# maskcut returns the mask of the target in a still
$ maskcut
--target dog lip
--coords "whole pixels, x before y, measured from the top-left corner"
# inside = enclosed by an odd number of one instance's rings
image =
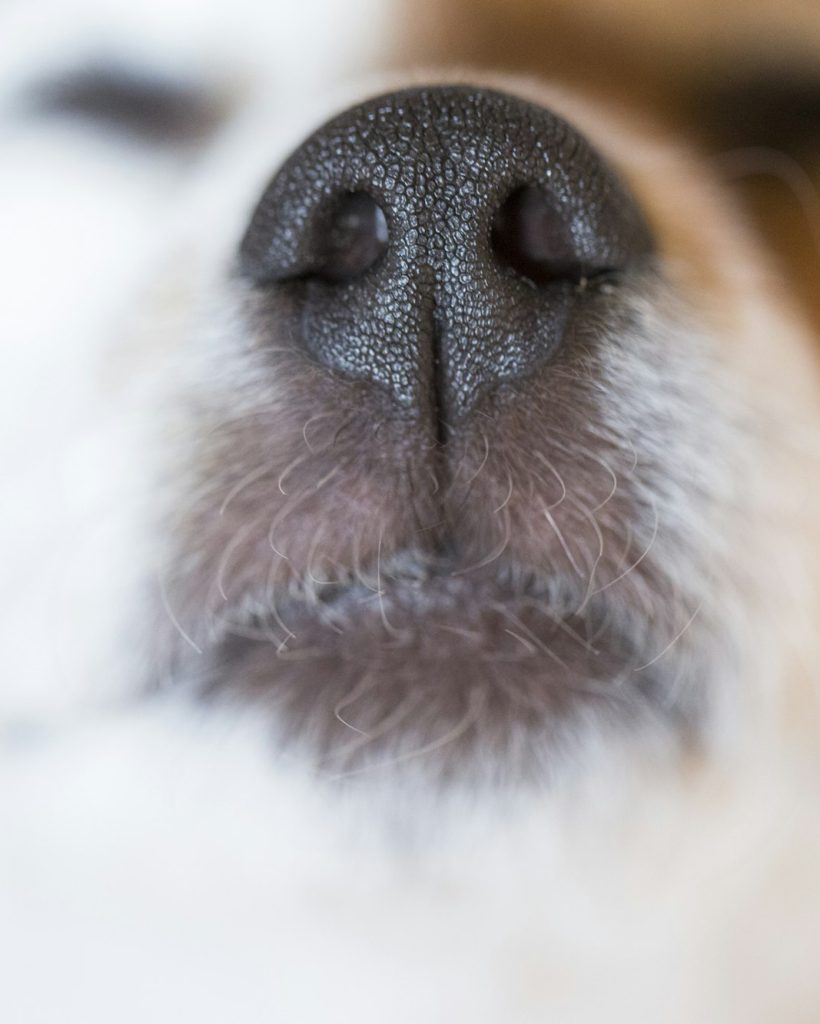
[[[432,561],[413,554],[357,574],[345,573],[326,579],[310,576],[307,584],[291,585],[284,593],[256,596],[243,603],[235,626],[250,625],[266,618],[279,622],[279,628],[289,632],[288,622],[303,623],[314,619],[333,629],[336,620],[368,618],[375,608],[383,625],[388,608],[397,610],[409,628],[438,613],[450,611],[474,611],[491,604],[502,607],[524,602],[537,602],[555,618],[565,617],[577,610],[584,599],[560,577],[531,573],[512,565],[464,567],[453,561]]]
[[[642,660],[624,627],[613,625],[612,608],[608,599],[590,595],[561,576],[536,575],[513,566],[465,568],[414,561],[405,563],[402,572],[376,573],[365,578],[312,581],[309,589],[292,588],[279,598],[269,595],[248,600],[219,623],[212,647],[221,652],[245,653],[261,646],[269,649],[271,667],[279,660],[325,657],[364,664],[392,663],[403,652],[424,665],[455,665],[461,658],[503,663],[539,659],[576,685],[583,675],[599,680],[632,671]]]
[[[516,586],[512,582],[489,578],[478,570],[446,570],[438,569],[420,569],[418,575],[386,576],[379,574],[373,581],[329,584],[309,600],[287,602],[282,611],[283,616],[293,615],[294,624],[311,616],[320,616],[332,629],[337,622],[365,620],[377,613],[378,619],[385,631],[396,639],[403,635],[409,639],[418,628],[436,627],[436,617],[463,614],[470,618],[487,605],[510,608],[523,602],[540,602],[556,617],[567,612],[553,607],[558,603],[556,593],[550,594],[549,582],[521,581]],[[398,618],[394,625],[389,618],[391,614]],[[449,628],[441,623],[440,628]]]
[[[216,624],[194,671],[193,684],[203,699],[248,700],[258,710],[268,709],[279,747],[307,757],[321,772],[355,774],[367,764],[431,757],[423,770],[477,779],[492,764],[492,774],[512,780],[540,778],[545,762],[575,730],[594,720],[631,731],[647,721],[666,722],[675,730],[689,731],[688,688],[677,686],[680,668],[674,658],[653,664],[647,625],[627,603],[609,592],[589,595],[579,579],[529,573],[499,559],[492,564],[462,571],[451,565],[410,562],[402,573],[313,585],[309,590],[257,597],[234,606],[234,613]]]

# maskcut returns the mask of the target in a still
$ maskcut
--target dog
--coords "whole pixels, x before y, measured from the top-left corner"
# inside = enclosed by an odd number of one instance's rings
[[[679,139],[665,139],[648,113],[553,82],[483,69],[385,73],[343,84],[344,62],[365,63],[352,9],[310,8],[299,22],[318,69],[313,85],[291,33],[274,69],[244,35],[239,50],[250,85],[215,74],[201,39],[159,76],[155,51],[168,26],[149,4],[131,24],[153,62],[145,73],[134,59],[49,65],[50,45],[16,27],[6,38],[28,41],[8,73],[12,129],[4,195],[15,196],[6,336],[20,339],[8,398],[6,668],[4,703],[5,1003],[10,1020],[485,1020],[812,1020],[817,1012],[817,674],[820,369],[812,325],[723,184]],[[237,10],[211,36],[220,53]],[[368,53],[387,46],[374,27]]]

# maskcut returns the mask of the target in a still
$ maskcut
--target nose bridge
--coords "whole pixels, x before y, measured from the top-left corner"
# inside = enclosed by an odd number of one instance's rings
[[[551,112],[510,96],[465,85],[408,90],[380,97],[340,115],[311,136],[284,165],[261,199],[242,244],[243,268],[258,285],[286,290],[300,307],[299,328],[303,344],[319,361],[388,389],[405,412],[427,416],[432,395],[437,416],[452,420],[468,412],[482,393],[506,380],[528,374],[559,345],[571,313],[577,277],[588,268],[622,268],[650,248],[647,229],[633,202],[609,168],[576,131]],[[538,190],[571,255],[572,272],[563,267],[537,287],[500,256],[493,242],[494,221],[512,194],[524,187]],[[382,259],[369,261],[360,274],[329,282],[321,267],[340,196],[366,194],[383,210],[388,236]],[[538,250],[513,217],[512,246]]]
[[[383,203],[392,229],[393,246],[381,293],[393,292],[392,309],[401,308],[415,327],[393,338],[392,375],[400,373],[406,404],[424,414],[432,407],[439,420],[454,421],[472,405],[481,390],[486,367],[492,362],[494,381],[516,377],[521,357],[514,344],[497,345],[499,337],[509,342],[510,327],[521,315],[514,309],[516,296],[503,286],[504,271],[491,257],[492,216],[505,196],[526,178],[523,155],[532,139],[508,118],[489,117],[470,93],[444,104],[432,94],[416,98],[417,102],[382,111],[367,139],[378,158],[363,178],[358,169],[361,151],[355,151],[353,174],[348,167],[339,175],[345,189],[367,188]],[[547,160],[534,143],[527,154],[543,176]],[[385,146],[385,139],[397,139],[396,146]]]
[[[504,154],[479,120],[463,115],[453,119],[452,111],[425,111],[429,119],[411,136],[409,120],[402,120],[410,145],[397,179],[405,186],[384,192],[385,205],[396,226],[396,257],[406,289],[404,297],[419,311],[418,339],[406,338],[405,358],[418,366],[416,378],[424,393],[413,400],[424,409],[426,394],[432,398],[437,418],[446,421],[456,419],[472,403],[478,387],[478,365],[485,363],[487,342],[497,335],[505,304],[493,278],[497,271],[490,256],[492,212],[510,186]]]

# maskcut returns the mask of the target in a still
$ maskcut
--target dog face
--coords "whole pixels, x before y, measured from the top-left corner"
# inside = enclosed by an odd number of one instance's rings
[[[13,158],[0,161],[5,203],[15,211],[2,314],[17,372],[6,377],[5,563],[16,570],[5,590],[2,787],[6,1001],[31,1019],[146,1020],[168,1005],[202,1021],[229,1018],[339,1020],[807,1020],[820,1003],[816,985],[817,743],[816,663],[820,404],[815,343],[707,164],[662,139],[659,129],[573,87],[585,65],[567,48],[573,89],[478,71],[399,76],[360,87],[338,85],[341,54],[354,66],[369,4],[303,3],[286,31],[254,32],[254,5],[232,5],[209,33],[215,5],[101,5],[77,2],[72,25],[83,35],[80,7],[125,23],[117,42],[153,56],[168,40],[164,11],[186,12],[167,66],[189,78],[75,72],[36,49],[60,19],[39,17],[30,50],[0,32],[11,64],[50,85],[15,123]],[[76,129],[47,114],[83,114],[128,136],[120,148]],[[198,88],[231,50],[244,69],[223,92]],[[581,35],[607,28],[602,8],[592,6]],[[141,255],[148,289],[123,264]],[[528,6],[504,4],[500,24]]]
[[[245,218],[186,300],[204,329],[192,328],[183,347],[193,355],[175,403],[185,424],[172,473],[159,633],[163,667],[200,692],[246,699],[272,716],[279,742],[305,750],[324,775],[422,772],[436,779],[544,782],[571,752],[602,739],[662,737],[678,750],[702,741],[726,699],[750,698],[791,595],[778,570],[759,562],[760,545],[783,545],[782,528],[797,509],[773,508],[763,478],[790,471],[779,392],[810,418],[814,372],[805,340],[774,303],[773,290],[711,190],[680,156],[555,90],[469,78],[403,87],[362,101],[323,124],[287,157],[259,196],[247,195]],[[775,328],[782,344],[774,367],[762,340]],[[783,637],[774,671],[786,671],[789,646]],[[761,380],[773,372],[782,384],[762,394]],[[750,640],[766,621],[765,649]],[[792,624],[807,612],[800,606],[785,614]]]

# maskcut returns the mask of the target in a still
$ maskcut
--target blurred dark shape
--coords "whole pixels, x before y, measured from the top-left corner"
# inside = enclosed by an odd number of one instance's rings
[[[106,130],[152,145],[184,146],[199,143],[212,135],[228,114],[228,104],[224,98],[190,80],[175,79],[163,73],[125,65],[101,63],[68,71],[36,86],[27,97],[27,109],[39,114],[76,117]]]
[[[765,146],[795,154],[805,151],[816,152],[820,144],[820,66],[812,74],[806,69],[772,66],[765,68],[732,69],[719,80],[705,82],[701,88],[698,109],[707,111],[706,124],[723,144]]]

